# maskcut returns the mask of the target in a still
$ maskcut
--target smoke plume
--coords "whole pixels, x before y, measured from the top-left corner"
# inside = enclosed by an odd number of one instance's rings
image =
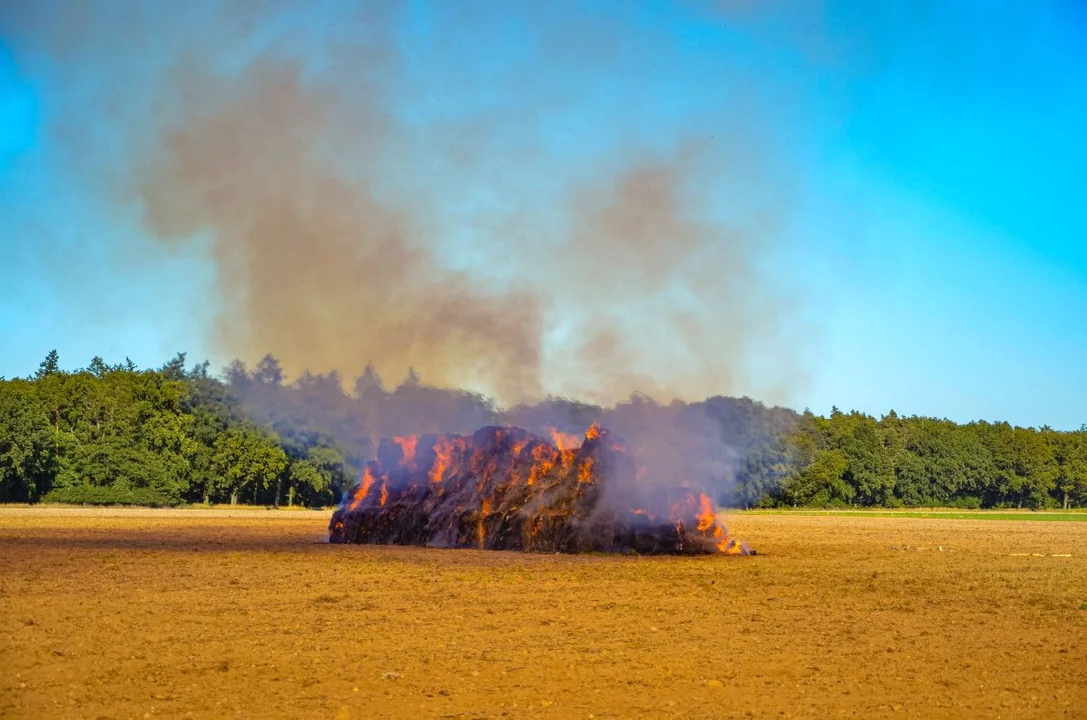
[[[506,406],[552,394],[611,404],[640,391],[659,399],[789,390],[796,379],[799,339],[788,322],[791,301],[773,268],[790,196],[773,167],[770,137],[758,131],[748,96],[738,97],[727,118],[704,115],[647,130],[636,121],[640,106],[616,107],[603,134],[578,133],[579,108],[596,103],[588,92],[614,76],[632,98],[670,83],[654,74],[653,52],[671,52],[665,38],[624,37],[617,26],[572,3],[557,19],[539,7],[478,3],[464,16],[437,2],[421,22],[417,3],[282,3],[197,2],[187,6],[37,3],[6,11],[3,26],[31,68],[66,75],[73,105],[84,100],[82,119],[67,115],[54,128],[79,173],[120,214],[137,218],[144,245],[124,250],[133,256],[197,252],[213,266],[216,316],[205,340],[219,357],[254,361],[271,350],[289,376],[336,370],[351,378],[370,362],[384,377],[402,377],[413,367],[428,385],[466,388],[492,395]],[[508,51],[510,58],[481,63],[464,41]],[[571,164],[562,143],[586,145]],[[418,68],[447,68],[439,82]],[[576,72],[590,79],[567,89]]]

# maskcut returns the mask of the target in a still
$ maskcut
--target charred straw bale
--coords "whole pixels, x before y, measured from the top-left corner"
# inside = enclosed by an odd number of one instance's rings
[[[359,484],[349,491],[330,521],[330,543],[392,544],[549,552],[634,552],[642,554],[752,554],[746,546],[730,539],[706,496],[686,487],[655,488],[645,482],[623,440],[594,425],[579,444],[556,433],[552,441],[519,428],[489,426],[471,435],[426,435],[382,440],[375,460],[368,463]]]

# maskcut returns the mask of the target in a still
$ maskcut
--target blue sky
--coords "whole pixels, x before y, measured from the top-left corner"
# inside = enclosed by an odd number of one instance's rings
[[[375,192],[424,187],[466,223],[449,234],[451,244],[488,246],[488,236],[467,229],[476,210],[505,206],[515,196],[538,204],[624,147],[666,152],[683,139],[742,137],[728,148],[709,213],[725,219],[755,204],[772,206],[779,243],[759,255],[789,298],[779,306],[798,368],[784,388],[758,375],[775,360],[753,346],[750,372],[734,391],[819,412],[838,408],[990,420],[1073,429],[1087,422],[1087,172],[1087,7],[1075,0],[1000,3],[718,2],[458,3],[408,2],[396,26],[395,44],[404,61],[389,108],[408,128],[409,167]],[[212,265],[193,244],[169,252],[147,240],[133,207],[97,192],[141,110],[153,106],[153,89],[188,38],[200,34],[209,11],[196,9],[163,23],[149,3],[136,16],[156,29],[136,68],[122,50],[58,51],[58,16],[0,17],[0,243],[6,267],[0,298],[0,375],[27,375],[54,346],[67,366],[83,365],[95,354],[157,366],[179,349],[225,361],[209,330],[221,309]],[[470,121],[481,116],[510,118],[488,126],[489,137],[471,173],[452,176],[426,129],[436,122]],[[325,40],[351,32],[338,27],[347,3],[325,2],[316,10],[263,25],[299,38],[289,49],[320,65]],[[95,102],[97,88],[112,84],[130,88],[130,107]],[[98,159],[72,167],[73,146]],[[215,62],[243,62],[241,44]],[[518,274],[491,260],[479,272]],[[447,251],[451,266],[479,255]]]

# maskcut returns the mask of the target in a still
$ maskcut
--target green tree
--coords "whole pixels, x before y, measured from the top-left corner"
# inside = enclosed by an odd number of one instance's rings
[[[343,487],[345,483],[345,463],[343,454],[339,450],[329,447],[315,447],[310,449],[307,457],[291,463],[288,479],[287,495],[288,505],[294,505],[296,499],[313,504],[327,503],[334,500],[331,492],[335,486]]]
[[[93,357],[91,362],[87,369],[92,374],[100,378],[110,371],[109,367],[100,356],[95,356]]]
[[[211,463],[214,490],[229,497],[232,505],[237,504],[240,494],[245,491],[272,488],[277,485],[288,464],[287,457],[274,438],[254,428],[244,425],[227,429],[214,442]]]
[[[805,468],[795,477],[785,484],[783,491],[785,501],[793,505],[805,505],[824,506],[834,504],[847,504],[853,497],[856,490],[845,482],[844,477],[849,461],[840,450],[826,450],[818,453],[812,463]]]
[[[0,381],[0,502],[35,502],[42,492],[47,491],[53,475],[51,446],[52,432],[47,411],[36,396],[33,385],[25,380]]]
[[[117,369],[99,377],[87,371],[71,374],[52,374],[37,382],[39,392],[53,423],[53,451],[56,473],[48,499],[69,501],[142,502],[169,504],[180,502],[188,488],[191,471],[186,453],[191,441],[188,436],[188,421],[179,403],[185,387],[182,382],[166,380],[160,373],[137,373]]]
[[[35,374],[35,379],[41,379],[59,372],[59,353],[54,349],[49,352],[44,360],[40,364],[38,369]]]
[[[1082,431],[1076,432],[1056,434],[1050,440],[1058,470],[1054,488],[1061,507],[1067,510],[1073,503],[1081,505],[1087,504],[1087,432]]]
[[[555,398],[503,411],[477,394],[427,386],[413,370],[390,392],[369,364],[345,396],[340,375],[305,373],[288,385],[278,360],[267,354],[250,374],[242,362],[234,360],[219,378],[210,376],[207,361],[186,372],[183,352],[157,370],[139,371],[131,360],[110,367],[97,355],[84,371],[63,372],[53,349],[31,378],[0,382],[0,500],[145,503],[156,504],[229,498],[233,502],[278,502],[285,491],[287,503],[327,504],[357,476],[382,437],[432,431],[469,431],[493,423],[517,424],[539,431],[556,424],[571,432],[597,420],[633,441],[663,427],[676,432],[674,462],[666,463],[726,501],[748,506],[769,502],[796,505],[858,504],[882,506],[921,505],[1068,507],[1087,504],[1087,427],[1075,432],[1013,427],[1007,423],[976,422],[963,425],[935,418],[903,417],[892,411],[881,419],[833,408],[828,417],[768,407],[747,398],[712,397],[702,402],[662,405],[640,395],[609,409]]]
[[[163,377],[168,380],[184,380],[186,376],[185,364],[186,360],[186,352],[178,352],[174,357],[161,368],[160,372]]]
[[[847,423],[848,429],[837,443],[847,462],[842,479],[854,489],[851,499],[858,504],[869,505],[886,505],[893,496],[896,483],[893,456],[886,446],[879,426],[874,418],[855,413],[840,421]]]
[[[189,373],[189,377],[195,380],[203,380],[209,378],[209,372],[210,362],[206,360],[193,366]]]

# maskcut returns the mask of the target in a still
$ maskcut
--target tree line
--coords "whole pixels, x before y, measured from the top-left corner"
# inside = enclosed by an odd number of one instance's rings
[[[893,411],[878,419],[858,412],[844,413],[834,408],[828,418],[804,414],[793,433],[773,440],[745,460],[738,484],[742,504],[772,506],[866,506],[870,507],[1051,508],[1087,507],[1087,426],[1073,432],[1017,427],[1005,422],[957,424],[945,419],[900,416]]]
[[[236,360],[214,377],[207,362],[188,367],[183,352],[158,369],[138,369],[131,361],[111,366],[96,356],[85,369],[64,371],[54,350],[30,378],[0,379],[0,502],[59,502],[97,504],[175,505],[185,503],[229,503],[328,506],[356,481],[365,462],[373,458],[381,438],[429,432],[471,432],[486,424],[513,424],[537,431],[581,432],[592,421],[604,424],[641,446],[655,446],[656,472],[678,472],[714,490],[722,503],[730,506],[1015,507],[1087,507],[1087,428],[1074,432],[1014,427],[1007,423],[957,423],[935,418],[832,412],[827,417],[767,406],[747,398],[712,397],[697,403],[660,404],[640,395],[609,409],[556,397],[504,410],[477,393],[427,386],[414,371],[390,389],[369,365],[350,384],[337,374],[304,374],[288,383],[277,359],[269,355],[251,369]]]

